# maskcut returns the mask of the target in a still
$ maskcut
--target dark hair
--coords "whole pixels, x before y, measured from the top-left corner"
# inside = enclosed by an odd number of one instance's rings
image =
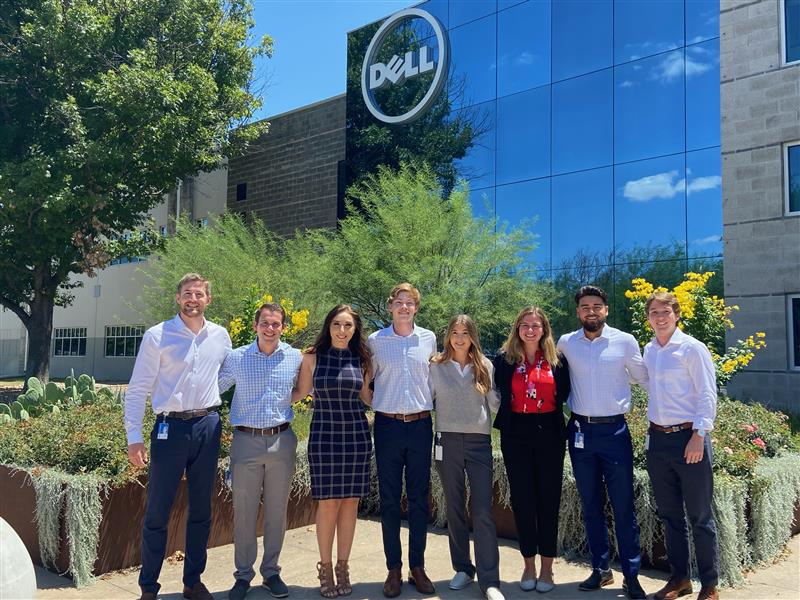
[[[260,318],[261,312],[265,310],[271,312],[279,312],[282,316],[281,321],[285,326],[286,320],[286,313],[283,307],[279,303],[272,302],[268,303],[264,303],[256,310],[254,319],[256,324],[257,324]]]
[[[591,285],[585,285],[580,288],[575,295],[575,300],[576,306],[579,305],[581,299],[586,296],[595,296],[600,297],[605,305],[608,304],[606,292],[601,288],[597,286]]]
[[[353,335],[348,344],[349,350],[360,358],[362,371],[365,373],[371,372],[371,354],[369,348],[363,335],[363,326],[362,321],[359,315],[350,305],[345,304],[341,304],[334,307],[326,316],[321,330],[316,340],[310,347],[306,349],[307,353],[323,352],[329,350],[332,346],[332,341],[330,333],[330,328],[335,317],[341,313],[347,313],[353,318],[354,326],[354,330]]]

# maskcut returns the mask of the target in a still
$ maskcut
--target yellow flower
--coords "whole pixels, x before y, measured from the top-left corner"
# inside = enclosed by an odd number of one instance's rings
[[[763,332],[758,332],[754,335],[759,338],[765,338],[765,333]]]

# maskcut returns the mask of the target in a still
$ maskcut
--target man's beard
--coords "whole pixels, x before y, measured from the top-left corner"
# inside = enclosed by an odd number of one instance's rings
[[[597,332],[602,329],[606,322],[604,318],[599,318],[595,321],[581,320],[582,325],[585,330],[591,333]]]
[[[199,316],[203,316],[205,310],[201,307],[195,307],[191,308],[180,306],[180,312],[184,315],[191,318]]]

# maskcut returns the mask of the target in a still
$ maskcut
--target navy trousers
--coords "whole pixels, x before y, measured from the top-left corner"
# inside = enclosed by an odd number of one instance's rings
[[[650,477],[659,516],[664,524],[667,554],[673,576],[689,578],[691,573],[689,540],[685,514],[688,515],[695,546],[699,578],[703,586],[717,585],[719,567],[716,526],[712,509],[713,494],[712,449],[709,436],[704,437],[704,458],[698,463],[686,464],[683,451],[692,435],[692,430],[669,433],[650,431],[649,448],[647,452],[647,469]]]
[[[211,522],[211,496],[217,467],[220,444],[221,422],[218,413],[213,412],[205,416],[187,420],[166,418],[169,428],[167,440],[157,440],[157,430],[164,417],[159,417],[151,434],[149,478],[147,488],[147,505],[142,534],[142,566],[139,578],[139,584],[143,592],[158,592],[160,588],[158,580],[165,554],[167,538],[167,527],[174,498],[183,473],[187,475],[189,508],[186,529],[186,542],[183,577],[184,585],[191,587],[198,582],[206,566],[208,540]]]
[[[592,558],[592,568],[605,570],[609,568],[610,550],[608,531],[604,509],[605,499],[603,488],[604,483],[613,512],[618,550],[623,575],[627,578],[637,576],[640,569],[641,558],[639,536],[639,529],[634,510],[633,485],[633,457],[631,437],[624,419],[611,423],[580,423],[580,430],[584,436],[584,448],[575,448],[576,421],[572,417],[568,427],[569,451],[577,487],[581,500],[584,522]]]
[[[402,554],[400,537],[401,517],[401,500],[404,471],[408,504],[409,550],[409,568],[424,567],[424,563],[428,518],[428,497],[430,477],[432,441],[432,421],[431,417],[409,422],[404,422],[376,413],[374,425],[375,451],[378,475],[383,543],[387,569],[402,567]]]

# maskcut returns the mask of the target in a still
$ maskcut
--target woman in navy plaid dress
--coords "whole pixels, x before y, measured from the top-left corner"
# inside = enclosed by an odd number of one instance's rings
[[[329,598],[353,592],[349,580],[348,561],[354,535],[359,499],[369,494],[370,464],[372,445],[368,423],[364,411],[364,404],[370,402],[370,366],[369,351],[363,338],[361,319],[349,305],[339,305],[327,314],[321,333],[314,345],[305,352],[294,399],[303,398],[313,387],[314,401],[308,448],[308,457],[311,475],[312,497],[319,501],[316,516],[317,536],[321,559],[317,566],[321,585],[319,594]],[[337,541],[337,563],[334,569],[332,563],[332,549],[334,536]],[[334,570],[337,582],[333,581]]]

